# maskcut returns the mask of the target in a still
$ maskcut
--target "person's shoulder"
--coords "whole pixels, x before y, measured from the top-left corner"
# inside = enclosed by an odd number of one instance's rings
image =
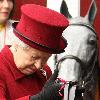
[[[6,61],[7,61],[6,57],[7,57],[5,52],[8,48],[9,47],[5,45],[4,48],[1,49],[0,54],[0,73],[3,72],[5,72],[3,71],[7,69],[7,65]]]
[[[9,18],[8,23],[12,23],[11,24],[15,22],[20,22],[17,20],[13,20],[10,19]]]

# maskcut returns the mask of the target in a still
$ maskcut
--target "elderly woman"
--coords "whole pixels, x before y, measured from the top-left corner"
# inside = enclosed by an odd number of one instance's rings
[[[26,4],[21,7],[21,10],[22,14],[20,22],[18,24],[17,22],[13,24],[14,32],[15,35],[13,39],[13,44],[9,46],[6,45],[1,51],[0,56],[0,99],[3,100],[16,100],[14,99],[23,100],[62,100],[62,98],[59,94],[59,91],[62,85],[56,81],[55,81],[57,77],[58,72],[57,68],[52,76],[51,75],[51,71],[49,67],[46,63],[49,58],[52,54],[57,54],[63,52],[67,44],[65,40],[62,36],[62,33],[64,29],[68,26],[68,20],[62,15],[54,11],[42,6],[31,4]],[[50,75],[52,77],[49,79]],[[49,81],[46,80],[50,79],[49,80]]]

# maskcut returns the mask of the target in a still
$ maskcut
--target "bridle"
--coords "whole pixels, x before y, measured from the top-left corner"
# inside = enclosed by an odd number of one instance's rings
[[[92,65],[92,64],[91,71],[86,75],[87,76],[82,79],[82,74],[80,75],[80,79],[77,82],[75,81],[73,82],[73,81],[69,81],[70,82],[66,81],[66,84],[69,84],[69,87],[68,87],[68,100],[69,100],[70,89],[72,88],[72,86],[74,86],[75,85],[77,88],[76,88],[76,91],[78,93],[77,91],[79,91],[79,93],[81,93],[82,94],[83,92],[85,92],[85,86],[88,84],[89,81],[91,81],[92,79],[90,79],[90,78],[93,74],[95,69],[95,65],[97,60],[97,57],[95,56],[95,58]],[[81,70],[84,70],[83,67],[85,67],[86,65],[84,62],[82,62],[82,60],[79,59],[78,57],[72,55],[67,55],[61,58],[61,59],[58,61],[58,63],[57,62],[56,69],[60,69],[62,62],[64,62],[66,59],[73,59],[76,60],[80,65],[82,69]],[[89,79],[90,79],[90,80]],[[81,92],[80,92],[81,91]]]
[[[95,68],[95,66],[97,62],[98,51],[98,47],[97,47],[95,56],[93,62],[91,66],[92,66],[90,72],[84,77],[82,76],[82,72],[79,79],[77,82],[77,84],[71,84],[76,82],[72,82],[72,81],[68,83],[67,81],[67,84],[69,84],[68,91],[68,100],[69,100],[69,96],[71,87],[75,85],[76,85],[76,93],[77,91],[81,92],[79,91],[85,92],[80,89],[85,89],[85,87],[88,83],[88,82],[92,80],[90,77],[93,75]],[[80,58],[73,55],[65,55],[65,56],[61,58],[61,59],[57,61],[56,66],[57,69],[60,69],[62,62],[63,62],[68,59],[72,59],[79,63],[81,67],[81,70],[84,70],[84,67],[87,67],[88,68],[87,64],[83,62]],[[79,23],[77,24],[69,24],[71,25],[75,25],[84,26],[88,28],[92,31],[93,31],[94,34],[96,34],[95,29],[94,31],[93,27],[88,24],[85,24]]]
[[[59,70],[61,66],[61,63],[67,59],[73,59],[77,61],[80,65],[81,67],[82,65],[82,69],[85,64],[81,61],[83,60],[81,60],[77,57],[72,55],[67,55],[63,57],[58,61],[58,62],[56,66],[56,70],[57,68]],[[68,99],[66,100],[69,100],[70,90],[72,87],[72,86],[77,85],[78,87],[79,83],[79,82],[74,81],[76,82],[68,81],[70,82],[66,81],[61,82],[63,81],[61,80],[59,81],[62,83],[64,82],[64,85],[69,84],[68,91]]]

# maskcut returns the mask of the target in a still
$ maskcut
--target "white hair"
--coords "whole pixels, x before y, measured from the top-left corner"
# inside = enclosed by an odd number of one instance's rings
[[[22,41],[14,34],[13,36],[12,43],[16,44],[24,49],[30,46],[28,45]]]

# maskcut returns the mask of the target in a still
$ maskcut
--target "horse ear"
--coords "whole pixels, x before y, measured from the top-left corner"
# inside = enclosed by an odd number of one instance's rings
[[[62,1],[60,9],[60,13],[64,15],[64,16],[68,18],[72,18],[72,17],[69,12],[68,9],[66,2],[63,0]]]
[[[95,0],[92,0],[91,4],[90,5],[89,9],[85,17],[89,20],[90,24],[94,25],[93,24],[97,11],[97,9]]]

